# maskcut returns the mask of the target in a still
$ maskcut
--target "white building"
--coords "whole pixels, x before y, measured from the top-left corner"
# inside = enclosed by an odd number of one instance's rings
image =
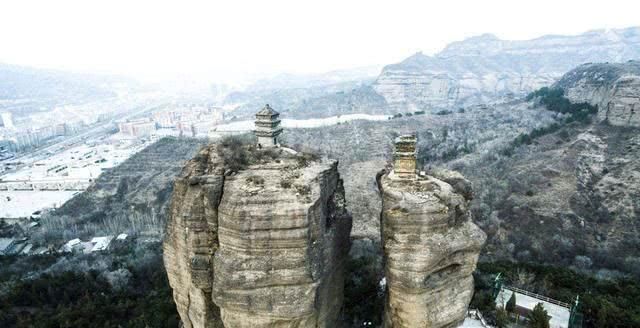
[[[14,126],[11,113],[7,112],[4,112],[0,114],[0,122],[2,123],[1,127],[2,126],[8,129],[15,129],[15,126]]]
[[[506,304],[513,294],[515,294],[516,300],[516,310],[522,317],[526,316],[526,313],[531,312],[538,303],[542,304],[547,313],[550,318],[549,323],[551,328],[568,328],[571,315],[571,304],[566,303],[551,299],[547,297],[529,292],[524,290],[513,287],[509,287],[503,286],[495,300],[496,306],[500,308],[505,308]]]
[[[15,239],[11,238],[0,238],[0,255],[5,255],[9,254],[11,249],[14,245],[15,243]]]
[[[108,250],[114,237],[115,236],[104,236],[100,237],[94,237],[88,242],[84,242],[78,238],[69,241],[61,247],[60,252],[81,252],[86,254],[101,251]]]
[[[120,132],[126,135],[137,137],[142,137],[151,135],[156,129],[156,125],[153,121],[146,119],[141,119],[137,120],[123,122],[119,122],[118,125]]]
[[[108,249],[114,237],[112,236],[105,236],[101,237],[93,237],[90,243],[94,246],[91,248],[91,252],[103,251]]]

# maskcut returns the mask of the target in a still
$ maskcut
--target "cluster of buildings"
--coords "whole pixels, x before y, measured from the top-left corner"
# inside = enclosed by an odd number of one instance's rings
[[[147,103],[142,99],[122,99],[118,98],[80,104],[70,104],[55,106],[46,111],[45,108],[34,108],[27,114],[15,117],[9,112],[0,111],[0,150],[10,151],[16,153],[25,151],[41,146],[55,138],[75,135],[91,126],[103,122],[107,122],[116,116],[128,115],[133,108]]]
[[[39,113],[24,117],[16,122],[10,112],[6,112],[0,113],[0,151],[13,152],[19,152],[31,149],[42,145],[46,142],[57,137],[74,135],[97,119],[95,117],[91,120],[87,121],[86,117],[79,117],[67,109],[56,108],[55,110],[45,113]]]
[[[106,236],[94,237],[87,241],[83,241],[77,238],[70,240],[57,250],[60,253],[81,253],[86,254],[111,250],[120,246],[126,245],[129,241],[129,236],[123,233],[117,236]],[[38,255],[56,252],[55,248],[39,247],[34,247],[34,245],[28,242],[28,238],[0,238],[0,256],[21,255]]]
[[[118,128],[119,132],[125,135],[135,137],[146,137],[152,135],[156,130],[156,123],[148,118],[141,118],[143,119],[129,120],[118,122]]]
[[[33,244],[29,243],[27,238],[0,238],[0,256],[19,255],[38,255],[47,253],[49,250],[45,247],[40,247],[34,248]]]
[[[37,147],[56,137],[65,136],[70,136],[75,134],[85,126],[82,122],[74,122],[70,123],[62,123],[39,127],[40,128],[31,128],[20,130],[13,129],[0,131],[0,146],[9,151],[17,152],[27,150],[31,148]]]
[[[128,241],[128,235],[123,233],[116,237],[112,236],[106,236],[94,237],[88,241],[82,241],[81,239],[77,238],[70,240],[62,246],[59,250],[60,253],[82,253],[87,254],[97,252],[106,251],[117,245],[116,243],[122,244]]]
[[[133,137],[146,137],[156,133],[156,131],[161,129],[173,131],[175,135],[193,137],[202,136],[206,136],[210,129],[223,121],[224,117],[222,110],[220,108],[202,105],[182,105],[157,111],[153,113],[149,117],[120,121],[118,124],[119,132],[125,135]]]
[[[221,108],[201,105],[185,105],[165,112],[156,113],[163,123],[160,127],[176,129],[180,135],[192,137],[201,136],[206,136],[209,130],[216,125],[222,123],[224,119],[224,115]]]
[[[37,147],[52,139],[57,137],[74,135],[86,126],[83,121],[51,122],[49,124],[39,125],[27,123],[21,125],[26,126],[21,128],[14,123],[11,113],[4,112],[0,114],[0,160],[10,159],[16,153]]]
[[[91,140],[55,154],[47,154],[31,158],[25,166],[8,172],[0,176],[0,219],[15,221],[23,221],[38,211],[58,207],[77,194],[87,189],[100,175],[103,171],[118,165],[134,154],[143,149],[154,140],[121,140],[115,135],[110,137],[97,140]]]

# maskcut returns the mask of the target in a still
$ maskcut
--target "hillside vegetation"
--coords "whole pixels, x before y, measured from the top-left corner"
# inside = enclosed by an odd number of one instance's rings
[[[156,243],[129,247],[119,250],[113,254],[101,254],[95,253],[87,255],[70,254],[66,255],[48,255],[24,257],[0,257],[0,320],[0,327],[141,327],[178,327],[179,320],[162,261],[160,245]],[[22,280],[28,274],[29,278]]]
[[[76,196],[59,208],[41,219],[42,228],[38,236],[50,241],[69,240],[75,238],[87,238],[97,234],[148,233],[160,236],[163,232],[174,179],[181,171],[185,161],[193,157],[197,151],[206,142],[201,140],[180,138],[163,138],[128,159],[118,166],[104,172],[87,191]]]
[[[500,273],[507,285],[513,286],[553,298],[570,304],[574,304],[576,296],[579,296],[579,310],[583,315],[583,328],[609,328],[636,327],[640,326],[640,285],[636,279],[606,280],[601,280],[561,267],[554,267],[534,264],[507,262],[479,263],[475,276],[476,291],[471,307],[478,308],[489,316],[493,316],[495,312],[495,304],[491,298],[491,293],[495,276]]]

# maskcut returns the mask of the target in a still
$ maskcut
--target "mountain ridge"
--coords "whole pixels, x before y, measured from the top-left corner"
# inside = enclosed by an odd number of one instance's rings
[[[400,110],[439,108],[496,101],[504,97],[516,97],[553,83],[566,72],[581,64],[591,62],[619,62],[640,58],[640,27],[631,27],[626,29],[594,30],[574,36],[563,36],[549,35],[529,40],[513,41],[500,39],[490,34],[484,34],[449,44],[440,52],[432,56],[425,55],[419,52],[398,63],[387,65],[373,85],[377,93],[383,96],[391,107]]]

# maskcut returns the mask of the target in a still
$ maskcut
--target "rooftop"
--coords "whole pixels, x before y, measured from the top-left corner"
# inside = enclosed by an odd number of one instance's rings
[[[12,238],[0,238],[0,252],[4,252],[12,245],[15,240]]]
[[[272,116],[279,115],[279,113],[272,108],[271,108],[269,104],[266,104],[265,107],[258,112],[257,111],[256,116]]]
[[[76,239],[73,239],[67,242],[68,245],[73,246],[78,244],[82,241],[78,238],[74,238]]]
[[[92,238],[91,243],[95,245],[92,247],[91,252],[106,250],[109,246],[112,240],[113,240],[113,236],[104,236],[102,237],[96,237]]]
[[[399,136],[395,139],[395,143],[402,143],[406,142],[411,143],[415,143],[417,140],[416,135],[411,134],[409,135],[403,135]]]

